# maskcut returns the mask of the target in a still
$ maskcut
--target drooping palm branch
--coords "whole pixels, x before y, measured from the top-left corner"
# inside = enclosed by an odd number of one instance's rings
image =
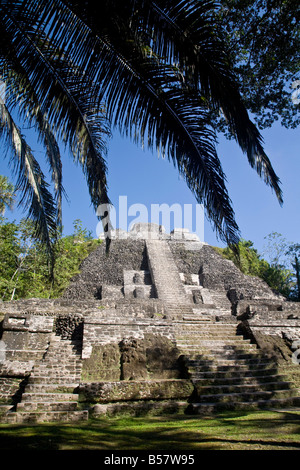
[[[280,203],[282,198],[278,179],[263,149],[261,136],[249,117],[242,101],[232,69],[223,47],[222,34],[213,23],[211,14],[216,5],[211,0],[156,0],[103,0],[97,2],[89,0],[82,2],[67,0],[40,1],[24,0],[15,2],[0,1],[2,20],[0,28],[0,63],[13,84],[9,88],[15,100],[29,116],[44,139],[56,192],[56,200],[60,201],[62,189],[61,164],[55,137],[63,140],[80,163],[86,175],[94,208],[109,201],[107,190],[105,154],[105,138],[108,133],[108,125],[115,126],[138,143],[157,148],[174,162],[198,201],[203,204],[220,237],[230,244],[238,243],[239,235],[232,207],[225,185],[226,180],[216,150],[216,137],[210,121],[210,109],[222,111],[243,152],[246,152],[249,162],[275,191]]]
[[[8,148],[13,150],[15,158],[11,159],[13,166],[13,170],[18,176],[17,184],[15,189],[20,191],[22,195],[20,203],[25,205],[28,210],[29,216],[36,221],[37,230],[37,234],[45,243],[50,253],[51,251],[51,246],[56,236],[55,206],[52,195],[49,190],[49,186],[39,165],[34,157],[31,149],[26,142],[19,128],[15,123],[6,106],[3,103],[0,107],[0,135],[6,142]]]

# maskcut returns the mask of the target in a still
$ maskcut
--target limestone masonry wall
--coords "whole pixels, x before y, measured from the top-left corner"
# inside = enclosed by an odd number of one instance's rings
[[[214,362],[231,360],[233,354],[236,363],[252,355],[252,345],[290,362],[293,352],[291,347],[300,341],[300,304],[287,301],[275,293],[262,280],[242,274],[233,263],[224,259],[212,248],[184,229],[167,235],[161,227],[140,224],[130,234],[115,236],[107,257],[104,243],[88,256],[60,299],[27,299],[9,302],[0,302],[0,416],[11,419],[34,419],[70,419],[87,415],[75,410],[79,400],[96,404],[99,413],[122,408],[125,402],[138,403],[143,410],[149,407],[143,401],[153,400],[155,410],[159,400],[170,400],[164,405],[163,410],[178,409],[193,397],[202,400],[197,377],[206,378],[214,370],[221,374]],[[48,406],[49,416],[38,409],[45,408],[44,387],[56,402]],[[73,387],[72,394],[61,396],[61,388],[68,390]],[[108,403],[119,402],[116,406]],[[242,349],[247,347],[247,355]]]

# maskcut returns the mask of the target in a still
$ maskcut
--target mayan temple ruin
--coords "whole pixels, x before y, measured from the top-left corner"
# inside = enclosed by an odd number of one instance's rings
[[[136,224],[129,233],[116,231],[107,257],[104,242],[83,261],[79,275],[75,276],[60,299],[31,299],[0,303],[0,423],[10,423],[83,421],[90,417],[113,416],[125,413],[135,416],[146,414],[157,415],[172,414],[207,415],[223,409],[244,410],[300,406],[300,340],[300,303],[289,302],[271,290],[262,280],[242,274],[231,261],[226,260],[212,248],[187,230],[178,229],[167,235],[162,226],[150,224]]]

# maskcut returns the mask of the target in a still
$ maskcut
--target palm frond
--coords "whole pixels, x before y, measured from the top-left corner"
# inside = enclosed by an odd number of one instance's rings
[[[212,13],[217,6],[216,2],[208,0],[201,2],[197,0],[179,1],[160,1],[142,0],[137,2],[141,9],[140,15],[134,15],[138,19],[135,28],[146,30],[152,38],[151,47],[158,56],[165,57],[168,61],[180,64],[186,85],[195,87],[207,100],[207,105],[223,113],[231,132],[235,137],[242,150],[247,156],[249,163],[274,191],[280,203],[282,203],[282,193],[279,180],[263,148],[263,140],[258,130],[250,119],[239,92],[239,86],[226,52],[220,29],[216,30]]]
[[[245,108],[222,41],[222,32],[218,31],[212,20],[215,3],[209,0],[155,0],[101,0],[101,15],[95,15],[95,2],[91,0],[81,2],[69,0],[26,0],[14,2],[7,0],[1,2],[2,24],[0,28],[11,43],[20,66],[28,84],[24,108],[33,107],[32,116],[42,131],[49,130],[72,150],[75,160],[81,164],[89,185],[92,202],[95,207],[108,201],[104,139],[108,132],[108,122],[138,143],[157,148],[175,164],[199,202],[203,203],[219,235],[230,244],[238,243],[239,235],[232,207],[225,184],[226,180],[216,150],[216,137],[211,124],[211,110],[221,109],[243,152],[247,154],[249,162],[275,191],[280,202],[282,198],[279,181],[263,148],[261,136],[249,117]],[[30,105],[29,90],[35,90],[34,103]],[[102,114],[105,99],[106,117]],[[38,102],[41,115],[37,113]]]
[[[43,30],[37,30],[32,22],[30,31],[23,26],[24,20],[28,21],[28,16],[33,20],[39,8],[32,8],[34,2],[23,2],[23,11],[17,10],[14,16],[11,11],[5,10],[5,33],[10,36],[12,45],[16,52],[19,65],[30,83],[30,88],[34,90],[39,104],[39,111],[35,106],[33,116],[42,129],[53,131],[71,150],[75,158],[81,165],[87,177],[92,201],[95,207],[108,200],[106,184],[106,165],[102,155],[106,148],[103,137],[109,133],[104,119],[103,112],[99,115],[95,109],[93,96],[90,92],[90,86],[79,76],[65,51],[62,59],[62,53],[49,42]],[[46,146],[54,145],[54,140],[49,140],[50,134]],[[26,3],[29,9],[25,11]]]
[[[247,155],[250,164],[275,191],[280,203],[283,202],[279,179],[275,173],[269,160],[263,149],[261,136],[249,117],[240,97],[236,81],[220,40],[210,18],[213,2],[199,2],[195,0],[187,2],[170,1],[164,2],[139,1],[131,2],[103,2],[103,6],[109,13],[102,16],[110,19],[105,29],[106,34],[101,34],[104,25],[92,15],[92,2],[87,1],[82,17],[99,39],[99,46],[92,51],[94,68],[91,73],[94,80],[100,80],[106,92],[108,109],[113,110],[114,120],[126,133],[130,133],[136,140],[149,129],[144,121],[131,118],[135,107],[145,110],[145,114],[150,113],[149,101],[156,102],[155,111],[158,116],[161,111],[160,106],[163,102],[170,86],[170,81],[178,80],[178,74],[174,73],[174,62],[178,61],[183,79],[179,85],[190,92],[191,86],[198,95],[198,108],[213,107],[222,110],[241,148]],[[153,56],[145,57],[145,39],[148,33],[149,49],[154,52]],[[68,3],[80,17],[80,12],[74,1]],[[199,113],[190,108],[190,113],[196,121]],[[157,135],[163,136],[160,127],[156,126]],[[146,16],[148,23],[147,30],[142,19]],[[157,64],[157,57],[166,56]],[[177,113],[169,107],[174,117]],[[127,40],[120,41],[120,34]],[[145,10],[151,13],[145,16]],[[152,13],[152,22],[148,20]],[[207,114],[206,127],[209,122]],[[156,116],[152,115],[152,119],[156,120]],[[224,200],[230,201],[225,195]],[[157,74],[158,67],[161,73]]]
[[[209,142],[214,140],[214,133],[209,128],[207,113],[199,96],[188,94],[185,89],[178,88],[177,78],[174,74],[174,68],[164,64],[158,64],[156,60],[146,59],[141,51],[132,49],[129,32],[126,45],[118,49],[105,37],[94,36],[90,30],[83,23],[79,25],[85,39],[85,55],[82,51],[83,45],[77,29],[79,23],[73,20],[74,13],[64,11],[64,25],[75,25],[72,36],[68,26],[68,36],[74,50],[73,61],[78,64],[83,56],[90,58],[81,64],[82,74],[92,83],[101,83],[100,95],[105,97],[108,119],[123,132],[131,136],[136,142],[143,143],[146,137],[148,147],[157,146],[172,159],[186,179],[197,199],[205,204],[209,214],[222,237],[229,235],[229,242],[237,242],[237,227],[224,182],[224,175],[214,147]],[[44,17],[40,14],[40,22],[44,22]],[[48,31],[50,37],[57,32]],[[65,37],[63,29],[60,37]]]
[[[13,169],[14,174],[17,176],[16,191],[20,190],[22,197],[19,203],[28,211],[28,215],[35,223],[36,235],[46,246],[49,252],[52,253],[53,244],[56,238],[56,210],[55,203],[51,194],[48,189],[48,185],[45,180],[44,175],[30,148],[20,130],[14,121],[6,106],[4,104],[0,106],[0,137],[2,137],[10,151],[11,157],[9,162]]]
[[[46,112],[42,111],[39,101],[34,90],[31,85],[30,81],[24,71],[20,69],[19,63],[15,62],[3,76],[7,86],[6,90],[7,94],[6,100],[11,110],[16,110],[18,113],[23,123],[27,122],[29,126],[33,126],[37,131],[40,141],[43,145],[54,187],[54,192],[57,210],[57,224],[60,228],[62,224],[62,198],[67,196],[62,183],[62,164],[59,146],[49,123]],[[15,100],[15,96],[19,97],[18,101]],[[6,70],[8,67],[8,63],[6,63]]]

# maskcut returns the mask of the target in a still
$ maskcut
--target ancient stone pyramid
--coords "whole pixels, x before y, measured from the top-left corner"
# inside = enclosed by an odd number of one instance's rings
[[[136,224],[130,233],[115,231],[108,257],[105,252],[105,242],[82,263],[80,272],[72,281],[61,298],[54,300],[34,299],[0,303],[0,313],[3,317],[0,347],[0,416],[2,422],[80,421],[92,416],[111,415],[122,413],[137,415],[148,413],[157,414],[179,413],[194,414],[206,414],[222,409],[252,409],[272,407],[300,406],[299,383],[298,341],[300,337],[300,304],[289,302],[274,292],[260,279],[243,275],[232,262],[225,260],[211,247],[186,230],[175,230],[168,235],[160,225]]]

